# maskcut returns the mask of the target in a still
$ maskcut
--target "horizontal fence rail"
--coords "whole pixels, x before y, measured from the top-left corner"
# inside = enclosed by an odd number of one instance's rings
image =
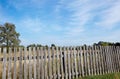
[[[120,72],[120,47],[118,46],[81,46],[79,47],[43,47],[25,48],[8,48],[10,49],[4,48],[0,48],[0,79],[72,79],[76,78],[81,77],[92,75],[100,75],[110,73]]]

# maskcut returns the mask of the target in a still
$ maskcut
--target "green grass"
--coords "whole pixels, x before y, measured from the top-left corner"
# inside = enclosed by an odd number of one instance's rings
[[[90,76],[78,78],[79,79],[120,79],[120,73],[114,73],[110,74],[100,75],[93,76]]]

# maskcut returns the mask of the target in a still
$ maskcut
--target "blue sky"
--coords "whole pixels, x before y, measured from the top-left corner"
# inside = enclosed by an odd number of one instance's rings
[[[57,45],[65,46],[70,45],[81,45],[86,44],[90,45],[94,43],[95,42],[101,41],[116,42],[120,42],[120,0],[0,0],[0,24],[4,24],[5,22],[9,22],[14,24],[16,25],[16,29],[20,34],[21,44],[24,45],[32,44],[33,43],[45,45],[50,45],[53,43]]]

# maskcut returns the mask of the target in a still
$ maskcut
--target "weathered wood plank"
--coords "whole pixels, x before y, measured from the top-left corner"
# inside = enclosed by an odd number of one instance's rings
[[[90,71],[91,73],[90,64],[90,54],[89,47],[88,45],[86,49],[87,53],[87,63],[88,75],[92,75],[91,74]]]
[[[71,54],[71,64],[72,70],[71,68],[72,74],[72,79],[76,78],[73,76],[75,76],[74,65],[74,52],[73,54],[74,50],[73,52],[73,47],[70,48]]]
[[[48,79],[48,75],[47,64],[47,49],[48,48],[44,47],[44,67],[45,75],[45,79]]]
[[[2,75],[2,79],[6,79],[6,62],[7,64],[6,59],[6,55],[7,49],[5,48],[3,48],[3,66],[2,73],[3,71]]]
[[[96,74],[99,75],[99,71],[98,64],[98,54],[96,46],[94,46],[94,49],[95,53],[94,51],[95,55],[95,60],[96,70]]]
[[[68,79],[71,79],[71,68],[70,55],[70,51],[68,46],[67,49],[68,55],[67,53],[68,57]]]
[[[24,79],[27,79],[27,63],[26,62],[27,58],[26,54],[27,50],[25,47],[23,52],[24,54]]]
[[[64,79],[64,75],[63,64],[63,58],[64,60],[63,56],[64,58],[63,54],[62,47],[60,47],[60,60],[61,58],[60,63],[61,61],[60,65],[61,69],[60,67],[61,74],[61,78]]]
[[[83,56],[84,64],[83,62],[84,66],[84,75],[87,76],[87,57],[86,50],[86,46],[83,46]]]
[[[94,66],[93,65],[93,56],[92,47],[90,45],[89,49],[90,61],[90,74],[93,75],[93,70]]]
[[[97,46],[99,47],[99,51],[100,59],[99,57],[100,65],[100,75],[104,74],[103,73],[103,68],[104,70],[103,65],[103,56],[101,48],[101,46]]]
[[[106,52],[107,49],[105,45],[104,49],[104,53],[105,61],[104,60],[105,66],[105,73],[107,74],[108,73],[108,69],[107,58],[107,52],[106,54],[107,50]]]
[[[115,60],[114,53],[115,55],[114,51],[114,47],[112,45],[111,49],[112,53],[111,51],[112,56],[111,54],[112,59],[111,57],[112,63],[112,68],[114,70],[112,70],[114,74],[115,70],[115,66],[114,62],[115,64],[114,60],[115,62],[114,58]]]
[[[51,50],[49,46],[48,49],[48,59],[49,71],[49,79],[52,79],[52,69],[51,62],[52,64],[51,55]]]
[[[36,55],[35,46],[33,49],[33,69],[34,75],[34,79],[36,79]]]
[[[19,79],[23,79],[23,62],[22,64],[23,56],[22,54],[23,50],[22,52],[23,48],[19,48],[20,53],[19,51],[20,55],[19,63],[20,67],[19,65],[20,70],[19,75]]]
[[[107,72],[110,73],[110,60],[109,62],[110,58],[109,48],[110,47],[106,46],[106,51],[107,57],[106,55],[107,65]]]
[[[115,52],[117,53],[115,53],[116,65],[116,72],[119,72],[118,68],[119,70],[119,65],[118,61],[119,63],[118,58],[118,53],[116,45],[115,47]]]
[[[77,62],[78,70],[78,74],[80,78],[81,76],[81,66],[80,62],[81,64],[80,52],[80,48],[77,48],[77,58],[78,64]]]
[[[111,46],[107,47],[109,48],[108,52],[109,50],[109,57],[110,69],[109,68],[111,74],[112,72],[112,64],[111,57],[112,59],[111,54]]]
[[[29,47],[29,52],[28,50],[29,58],[29,79],[32,79],[32,54],[31,47]]]
[[[53,71],[52,69],[53,73],[52,71],[53,75],[53,79],[57,78],[56,77],[56,67],[55,69],[56,65],[55,61],[56,63],[55,58],[55,49],[56,48],[52,47],[52,57],[53,55],[52,60],[52,67]]]
[[[78,71],[77,67],[76,54],[76,49],[77,48],[73,47],[74,59],[75,67],[74,65],[75,73],[75,77],[78,78]]]
[[[95,56],[94,46],[92,46],[93,58],[93,64],[94,68],[93,69],[94,75],[96,75],[96,56],[95,58],[96,54]]]
[[[8,52],[9,56],[8,67],[8,79],[12,79],[11,74],[11,65],[12,67],[11,62],[12,64],[11,57],[12,57],[11,52],[12,54],[11,48],[9,48],[9,54]]]
[[[58,47],[56,47],[57,60],[57,78],[60,79],[60,58],[59,57],[60,53]]]
[[[17,59],[16,54],[17,50],[16,52],[16,48],[14,48],[14,68],[13,75],[13,79],[14,79],[18,78],[15,76],[17,76],[16,63]]]
[[[40,54],[39,47],[36,47],[36,56],[37,54],[36,59],[36,63],[37,61],[36,66],[36,76],[37,74],[36,79],[40,79]]]
[[[118,64],[119,64],[118,68],[118,72],[120,72],[120,47],[118,46],[117,46],[118,58]]]
[[[82,48],[83,47],[80,47],[81,53],[80,51],[81,63],[81,70],[82,74],[81,74],[84,78],[84,72],[85,74],[84,69],[84,54]]]
[[[41,52],[41,79],[44,79],[44,58],[43,47],[40,48]]]
[[[64,47],[64,52],[63,50],[64,54],[64,61],[65,73],[65,79],[68,79],[67,66],[67,56],[66,47]]]

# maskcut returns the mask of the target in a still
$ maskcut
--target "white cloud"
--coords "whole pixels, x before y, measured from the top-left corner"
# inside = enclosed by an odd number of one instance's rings
[[[58,11],[55,13],[60,14],[56,17],[60,17],[63,15],[59,13],[62,12],[63,8],[64,10],[69,12],[68,17],[67,16],[62,18],[63,19],[67,17],[68,21],[66,21],[67,26],[64,28],[68,28],[66,30],[66,34],[69,35],[76,36],[80,34],[86,30],[86,24],[90,22],[89,21],[93,19],[95,15],[95,14],[92,13],[92,11],[97,9],[103,5],[104,4],[106,3],[102,3],[96,4],[96,2],[94,2],[87,0],[60,0],[59,4],[57,5],[55,11]]]
[[[83,28],[78,26],[79,27],[68,27],[64,30],[66,30],[66,34],[65,32],[66,35],[71,37],[78,36],[83,32],[84,32],[84,29]]]
[[[23,28],[31,32],[40,32],[44,27],[40,19],[36,18],[23,18],[25,19],[21,19],[21,21],[17,22],[17,26],[25,27]]]
[[[104,9],[102,14],[101,15],[101,21],[96,23],[98,26],[103,26],[101,27],[111,29],[115,27],[117,27],[115,26],[119,23],[120,25],[120,0],[117,1],[113,2],[112,2],[110,7],[106,9]],[[106,3],[106,5],[107,5],[107,4]]]
[[[92,26],[86,25],[91,22],[93,25],[96,21],[97,23],[96,27],[97,26],[104,26],[104,28],[106,28],[116,27],[114,26],[118,23],[120,23],[120,14],[119,16],[120,10],[120,0],[115,0],[117,1],[111,0],[105,0],[107,1],[101,0],[94,1],[86,0],[60,0],[58,4],[55,9],[56,13],[58,14],[57,17],[60,17],[62,19],[67,18],[68,21],[64,22],[66,23],[66,26],[64,27],[66,30],[66,34],[69,35],[67,34],[74,36],[78,35],[85,31],[86,31],[86,27],[91,27],[92,29]],[[68,14],[65,18],[63,15],[63,18],[61,13],[63,10],[66,11],[68,11]],[[94,19],[96,20],[92,22],[93,19]],[[101,20],[98,20],[99,19]]]
[[[57,5],[55,10],[57,14],[59,14],[57,17],[62,17],[62,14],[60,14],[61,12],[63,9],[69,12],[70,12],[70,16],[68,16],[67,18],[69,21],[64,22],[67,24],[64,28],[66,32],[65,34],[74,36],[78,35],[82,32],[84,31],[83,25],[87,22],[89,17],[89,13],[88,13],[81,11],[80,12],[80,8],[81,4],[78,4],[81,2],[79,0],[75,1],[61,0],[60,0],[58,5]],[[65,17],[61,18],[63,19],[67,17]]]

